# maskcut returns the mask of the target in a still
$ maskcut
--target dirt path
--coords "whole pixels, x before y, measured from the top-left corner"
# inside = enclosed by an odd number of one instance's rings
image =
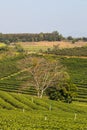
[[[18,72],[12,74],[6,77],[0,78],[0,80],[3,80],[8,79],[17,75],[21,73],[26,71],[28,69],[23,69],[25,70],[22,70]]]

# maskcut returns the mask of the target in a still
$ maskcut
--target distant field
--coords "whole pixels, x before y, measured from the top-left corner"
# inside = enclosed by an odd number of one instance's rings
[[[73,44],[69,42],[60,41],[59,43],[59,41],[53,42],[43,41],[45,42],[41,41],[43,42],[20,42],[16,44],[20,44],[25,50],[33,51],[34,53],[34,51],[38,52],[39,50],[43,50],[44,51],[48,49],[49,48],[53,48],[53,46],[58,45],[60,49],[61,48],[71,48],[78,47],[87,46],[87,42],[78,42]]]

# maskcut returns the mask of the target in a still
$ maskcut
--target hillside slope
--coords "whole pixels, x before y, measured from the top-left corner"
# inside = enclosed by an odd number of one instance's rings
[[[0,91],[0,129],[5,130],[27,130],[66,130],[80,130],[84,129],[85,130],[87,127],[87,104],[84,103],[74,102],[71,104],[64,103],[50,100],[46,98],[40,99],[36,98],[38,97],[33,97],[28,95],[22,94],[13,93],[9,92]]]
[[[68,73],[70,74],[71,80],[72,80],[75,85],[76,83],[76,85],[78,88],[77,94],[78,92],[77,99],[75,100],[87,102],[87,59],[81,58],[72,58],[68,57],[70,58],[62,58],[61,61],[67,68]]]
[[[28,79],[28,76],[26,70],[21,70],[17,68],[17,63],[21,61],[19,60],[23,58],[23,56],[16,56],[18,57],[13,57],[7,58],[0,60],[0,90],[15,92],[19,92],[26,93],[34,95],[36,95],[36,91],[32,88],[26,89],[20,89],[20,86],[23,86]],[[67,70],[70,75],[72,81],[77,85],[78,89],[78,95],[77,99],[80,101],[84,101],[87,102],[87,93],[86,95],[87,91],[87,59],[81,58],[70,58],[72,57],[67,58],[54,56],[55,59],[60,59],[62,63],[66,68],[67,66]],[[51,58],[51,56],[48,57]]]

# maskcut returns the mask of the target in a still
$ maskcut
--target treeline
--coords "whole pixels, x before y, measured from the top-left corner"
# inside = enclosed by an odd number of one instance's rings
[[[71,36],[69,36],[65,39],[72,42],[73,43],[80,41],[82,41],[87,42],[87,37],[79,37],[75,38]]]
[[[75,38],[71,36],[69,36],[66,38],[62,36],[59,32],[55,31],[51,32],[53,33],[42,33],[44,32],[34,34],[32,33],[27,33],[13,34],[4,34],[0,33],[0,42],[3,42],[7,44],[18,42],[32,42],[47,41],[63,41],[61,40],[69,41],[73,43],[80,41],[82,41],[87,42],[87,38],[85,37]]]
[[[87,56],[87,47],[79,47],[71,48],[59,49],[59,47],[58,46],[54,46],[52,50],[51,51],[48,47],[47,53],[52,54],[60,55],[63,56]]]
[[[64,39],[64,37],[56,31],[55,31],[51,33],[46,33],[32,34],[27,34],[29,33],[23,34],[4,34],[0,33],[0,42],[3,42],[7,44],[15,42],[31,42],[46,41],[60,41]]]

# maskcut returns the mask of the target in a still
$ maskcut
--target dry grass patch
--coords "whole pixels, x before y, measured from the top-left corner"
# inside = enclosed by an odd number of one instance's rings
[[[59,41],[51,42],[45,41],[42,41],[38,42],[20,42],[16,44],[20,44],[25,50],[34,51],[38,51],[42,49],[43,51],[46,50],[48,49],[46,48],[53,48],[53,46],[58,46],[60,49],[65,48],[71,48],[78,47],[87,46],[87,42],[77,42],[73,44],[69,42]]]

